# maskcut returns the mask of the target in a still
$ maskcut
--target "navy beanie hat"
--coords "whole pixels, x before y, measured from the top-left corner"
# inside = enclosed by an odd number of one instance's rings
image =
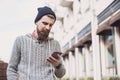
[[[42,7],[38,8],[38,13],[35,19],[35,23],[39,20],[45,15],[50,14],[54,16],[56,20],[56,16],[52,9],[46,6],[44,7]]]

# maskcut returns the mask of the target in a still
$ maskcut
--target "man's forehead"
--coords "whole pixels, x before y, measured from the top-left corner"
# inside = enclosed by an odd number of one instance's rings
[[[50,18],[51,17],[45,16],[43,16],[38,22],[38,24],[42,22],[44,22],[48,23],[52,25],[54,24],[55,20]]]

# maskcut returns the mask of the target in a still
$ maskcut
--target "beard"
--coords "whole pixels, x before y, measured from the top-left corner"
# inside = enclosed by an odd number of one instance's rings
[[[41,31],[37,28],[38,40],[43,40],[41,41],[47,40],[47,39],[49,35],[49,32],[51,31],[45,30],[41,30]]]

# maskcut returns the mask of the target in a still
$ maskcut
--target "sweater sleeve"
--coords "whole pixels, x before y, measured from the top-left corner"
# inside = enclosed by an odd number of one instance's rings
[[[64,66],[63,63],[58,67],[60,68],[55,68],[55,73],[56,77],[61,78],[65,75],[66,71]]]
[[[66,71],[63,63],[63,59],[61,57],[61,65],[57,68],[55,68],[55,73],[56,77],[61,78],[64,76]],[[57,42],[56,47],[57,49],[56,50],[61,52],[60,44]]]
[[[11,56],[10,60],[8,64],[7,71],[7,80],[18,80],[18,73],[17,73],[19,61],[20,61],[20,42],[18,37],[17,37],[14,43]]]

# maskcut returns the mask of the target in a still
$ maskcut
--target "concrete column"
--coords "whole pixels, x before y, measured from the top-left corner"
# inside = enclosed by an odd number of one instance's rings
[[[84,71],[84,58],[82,54],[82,51],[79,51],[78,58],[79,58],[78,61],[78,72],[79,70],[78,74],[79,72],[79,77],[84,77],[85,76]],[[82,50],[82,49],[81,48],[81,50]]]
[[[107,65],[106,60],[106,59],[105,46],[102,41],[101,39],[100,43],[100,47],[101,55],[101,62],[102,72],[102,76],[107,76],[107,72],[106,65],[107,67],[106,63]]]
[[[85,57],[86,53],[85,55],[86,51],[85,53],[85,47],[83,47],[82,50],[82,60],[83,70],[83,74],[85,78],[86,76],[86,55]]]
[[[119,37],[120,33],[119,31],[119,34],[116,27],[114,27],[115,29],[114,33],[115,31],[115,36],[114,34],[115,38],[115,49],[116,55],[117,65],[117,69],[118,73],[117,71],[118,75],[120,75],[120,35]]]
[[[86,76],[89,77],[91,76],[91,71],[90,70],[91,66],[90,62],[91,64],[90,59],[90,55],[89,50],[87,44],[85,46],[85,57],[86,61],[85,59],[86,63]]]
[[[75,77],[75,57],[73,56],[71,50],[69,53],[69,58],[70,64],[69,62],[70,72],[70,79],[76,78]]]
[[[92,27],[92,41],[93,53],[93,57],[94,71],[94,80],[101,80],[101,68],[100,65],[101,67],[100,58],[99,43],[99,38],[96,34],[96,30],[95,27],[97,27],[94,22],[93,20]]]
[[[69,55],[69,76],[70,80],[72,79],[72,70],[71,72],[72,68],[71,63],[72,65],[71,60],[72,52],[70,50]]]
[[[100,56],[100,52],[99,48],[100,50],[99,45],[99,36],[97,35],[96,34],[98,28],[97,21],[97,16],[95,10],[95,4],[96,0],[91,0],[91,10],[90,8],[91,12],[91,21],[92,31],[91,29],[92,33],[91,31],[92,35],[92,42],[93,54],[93,58],[94,72],[94,80],[101,80],[101,63]]]
[[[69,78],[69,59],[65,59],[64,64],[65,64],[66,72],[65,77],[68,78]]]
[[[72,68],[73,78],[76,79],[76,73],[75,68],[76,70],[76,63],[75,65],[76,62],[75,55],[73,56],[72,54]],[[74,54],[76,53],[71,53]]]
[[[78,74],[79,71],[78,66],[79,62],[78,64],[79,59],[77,58],[79,58],[78,53],[78,48],[75,48],[75,66],[76,64],[75,70],[76,76],[76,80],[79,80],[79,72]]]
[[[78,47],[75,47],[75,71],[76,75],[75,73],[76,77],[76,80],[79,80],[79,66],[78,68],[79,62],[79,57],[78,53],[79,55],[79,51]],[[75,35],[75,44],[77,44],[78,40],[76,31],[75,33],[74,31]]]
[[[94,25],[96,24],[92,23],[93,28],[92,29],[92,39],[93,53],[93,57],[94,71],[94,80],[101,80],[101,66],[100,68],[101,64],[100,61],[100,57],[99,44],[99,38],[96,34],[96,31],[94,27],[98,27]]]

